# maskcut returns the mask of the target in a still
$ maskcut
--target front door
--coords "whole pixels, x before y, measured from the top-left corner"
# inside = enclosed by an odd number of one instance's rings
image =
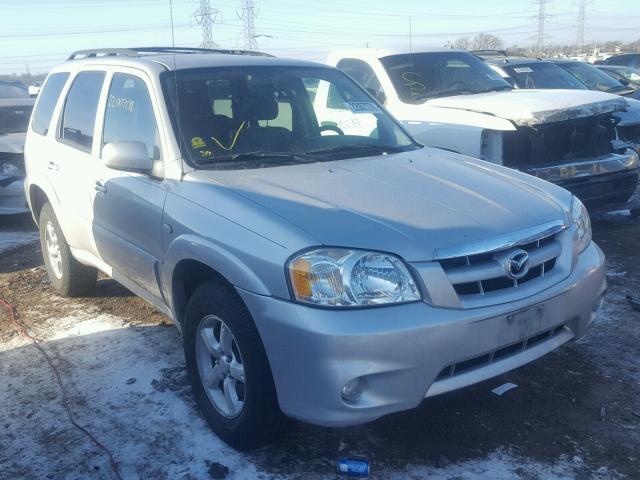
[[[122,73],[116,73],[112,76],[106,101],[102,134],[101,148],[108,143],[134,141],[143,143],[147,147],[148,155],[156,162],[155,174],[115,170],[107,167],[101,161],[93,181],[93,232],[96,254],[112,268],[115,280],[124,278],[136,284],[159,299],[160,293],[157,274],[158,263],[162,261],[162,217],[166,193],[166,189],[161,177],[162,148],[153,107],[147,84],[141,77]]]

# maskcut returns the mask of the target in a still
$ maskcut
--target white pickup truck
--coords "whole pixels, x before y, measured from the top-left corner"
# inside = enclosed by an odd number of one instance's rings
[[[617,114],[626,110],[629,104],[621,97],[601,92],[582,90],[516,90],[476,56],[467,52],[451,50],[394,54],[387,50],[361,49],[331,54],[327,63],[343,70],[362,85],[422,143],[460,153],[517,169],[561,185],[574,193],[592,209],[607,209],[624,205],[638,186],[638,157],[629,146],[616,137]],[[324,85],[319,85],[315,100],[316,112],[323,109],[335,119],[335,111],[348,110],[336,100],[338,96]],[[375,130],[376,124],[363,122],[353,125],[353,116],[350,123],[337,122],[336,127],[348,134]]]

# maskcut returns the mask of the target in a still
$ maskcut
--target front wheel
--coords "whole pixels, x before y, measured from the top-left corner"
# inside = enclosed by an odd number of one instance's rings
[[[213,282],[207,282],[196,289],[187,305],[184,327],[184,343],[187,371],[196,402],[211,428],[227,443],[238,450],[250,450],[270,442],[283,431],[284,417],[279,408],[276,393],[268,360],[256,327],[248,311],[231,287]]]
[[[74,258],[50,204],[46,203],[42,208],[39,219],[39,224],[41,247],[45,265],[51,285],[58,294],[65,297],[83,296],[94,287],[97,279],[97,269],[83,265]]]

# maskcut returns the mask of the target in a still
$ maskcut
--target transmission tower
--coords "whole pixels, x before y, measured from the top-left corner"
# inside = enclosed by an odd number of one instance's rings
[[[192,14],[197,24],[201,25],[202,29],[202,39],[201,48],[215,48],[218,46],[213,39],[213,24],[220,10],[213,9],[210,5],[209,0],[200,0],[200,7]]]
[[[578,0],[578,14],[577,35],[576,39],[577,49],[577,53],[582,53],[584,44],[584,33],[586,18],[586,7],[592,0]]]
[[[255,21],[257,14],[253,0],[242,0],[241,8],[242,12],[239,16],[243,20],[244,24],[245,48],[249,50],[258,50],[257,37],[255,30]]]
[[[545,35],[544,30],[547,17],[546,12],[546,6],[551,0],[534,0],[534,3],[538,5],[538,12],[537,17],[538,27],[536,47],[536,52],[537,56],[542,56],[544,48],[544,43]]]

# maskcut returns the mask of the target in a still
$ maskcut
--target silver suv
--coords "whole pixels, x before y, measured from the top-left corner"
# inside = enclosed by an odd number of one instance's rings
[[[26,195],[40,230],[44,260],[53,289],[63,296],[84,295],[94,284],[99,269],[170,316],[183,333],[186,364],[195,399],[213,430],[233,447],[247,449],[261,445],[282,430],[286,416],[325,426],[354,425],[418,406],[423,399],[473,384],[523,365],[584,334],[597,315],[606,288],[603,252],[592,242],[589,217],[581,203],[560,187],[512,170],[439,149],[423,148],[361,87],[339,70],[319,64],[273,58],[251,52],[150,49],[79,52],[50,73],[36,104],[26,143]],[[340,110],[317,108],[314,98],[319,89],[329,90],[329,101],[343,105]],[[339,124],[373,125],[366,135],[345,134]]]

